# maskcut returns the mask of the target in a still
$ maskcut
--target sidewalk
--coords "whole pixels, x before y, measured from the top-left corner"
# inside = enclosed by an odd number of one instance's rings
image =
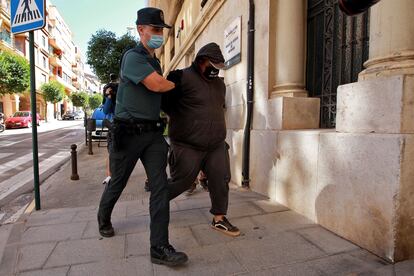
[[[48,179],[42,187],[42,210],[25,215],[13,225],[0,265],[0,275],[181,275],[377,275],[413,275],[414,262],[401,263],[393,266],[349,242],[333,234],[283,206],[269,201],[261,195],[240,190],[236,187],[231,187],[229,214],[230,220],[242,230],[242,236],[235,238],[228,237],[211,229],[209,225],[211,216],[208,212],[210,204],[208,193],[200,190],[192,196],[183,195],[171,202],[170,242],[178,249],[186,252],[190,259],[186,267],[172,268],[151,264],[149,257],[149,236],[148,193],[144,192],[145,175],[141,164],[138,164],[123,195],[115,208],[113,215],[113,222],[117,235],[109,239],[102,239],[97,231],[96,212],[99,199],[104,187],[101,182],[105,175],[104,158],[106,154],[106,148],[98,148],[94,143],[94,156],[88,156],[86,150],[79,153],[79,181],[69,181],[71,169],[68,164]]]

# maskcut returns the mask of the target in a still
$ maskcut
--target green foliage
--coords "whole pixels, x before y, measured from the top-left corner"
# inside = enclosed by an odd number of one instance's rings
[[[0,95],[17,93],[21,93],[25,92],[28,88],[30,84],[30,66],[26,59],[18,55],[8,51],[0,50]]]
[[[86,108],[88,105],[89,95],[85,92],[78,92],[76,93],[72,93],[70,97],[71,100],[74,106],[79,107],[81,107]]]
[[[89,107],[92,111],[93,110],[99,107],[101,104],[103,100],[103,96],[100,94],[94,94],[90,96],[89,97]]]
[[[126,34],[121,37],[117,38],[114,32],[103,30],[98,30],[91,38],[88,43],[87,56],[87,62],[91,67],[102,83],[106,83],[109,82],[109,76],[111,73],[118,74],[121,56],[125,51],[134,47],[137,45],[136,41],[133,36]]]
[[[41,86],[41,90],[43,94],[43,96],[46,102],[54,103],[54,104],[64,99],[65,96],[64,87],[63,85],[56,81],[50,81],[49,83],[45,83]]]

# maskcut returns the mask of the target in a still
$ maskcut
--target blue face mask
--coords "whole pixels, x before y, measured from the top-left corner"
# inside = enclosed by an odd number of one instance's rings
[[[147,46],[153,49],[155,49],[159,48],[163,45],[164,41],[163,36],[161,35],[152,35],[150,40],[147,42]]]

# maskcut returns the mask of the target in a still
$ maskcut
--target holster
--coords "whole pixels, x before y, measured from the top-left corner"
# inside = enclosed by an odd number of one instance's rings
[[[111,132],[112,144],[112,148],[114,152],[120,151],[122,148],[122,140],[126,133],[125,125],[117,123],[118,122],[113,122],[110,130]]]

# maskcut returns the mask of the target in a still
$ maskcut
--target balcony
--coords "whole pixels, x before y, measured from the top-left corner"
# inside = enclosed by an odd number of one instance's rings
[[[78,82],[73,82],[73,86],[77,89],[79,90],[81,87],[80,83]]]
[[[77,64],[72,64],[72,70],[75,74],[79,73],[79,68]]]
[[[49,40],[49,45],[58,50],[62,50],[62,49],[57,42],[56,38],[50,37]]]
[[[62,63],[59,56],[55,55],[51,55],[49,58],[49,64],[55,67],[62,67]]]
[[[56,27],[56,19],[49,19],[49,21],[48,22],[51,27]]]
[[[10,26],[10,4],[6,2],[5,4],[1,4],[0,7],[0,20],[3,20],[3,23]]]

